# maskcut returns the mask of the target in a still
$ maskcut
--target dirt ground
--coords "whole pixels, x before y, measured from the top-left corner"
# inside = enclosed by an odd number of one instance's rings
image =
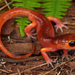
[[[63,61],[62,58],[62,54],[63,54],[62,50],[54,52],[51,52],[47,54],[54,60],[52,61],[56,61],[57,62],[52,64],[56,67],[52,68],[51,66],[47,67],[47,64],[44,59],[40,52],[40,49],[44,47],[39,43],[40,42],[36,39],[37,40],[33,39],[33,41],[36,45],[36,47],[35,51],[32,56],[29,57],[25,59],[18,59],[20,60],[13,59],[4,54],[1,50],[0,53],[0,75],[75,75],[75,50],[69,50],[69,55],[70,53],[71,57],[69,60],[64,59]],[[13,19],[11,19],[5,23],[2,29],[2,35],[1,35],[3,43],[8,50],[12,53],[16,54],[17,55],[21,55],[29,53],[32,49],[32,39],[31,39],[26,36],[22,38],[20,34],[19,27],[19,25],[13,21],[15,20]],[[64,28],[63,27],[64,32],[62,34],[59,29],[58,32],[55,32],[56,37],[57,36],[69,33],[74,33],[75,35],[75,2],[71,2],[72,4],[73,5],[69,8],[68,9],[67,13],[66,11],[66,16],[63,17],[65,18],[61,20],[66,23],[66,26],[68,26],[70,31],[69,31]],[[8,9],[6,8],[0,11],[0,15]],[[39,12],[41,12],[41,9],[38,9]],[[34,28],[33,30],[35,30]]]

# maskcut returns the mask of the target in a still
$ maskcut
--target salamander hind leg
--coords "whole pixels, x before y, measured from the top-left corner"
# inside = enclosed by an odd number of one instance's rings
[[[37,38],[33,36],[31,36],[35,34],[32,34],[31,29],[35,27],[36,25],[34,21],[33,23],[31,23],[26,27],[25,27],[24,31],[29,38],[30,38],[30,37],[35,39]]]
[[[66,57],[68,61],[70,56],[71,57],[68,53],[68,50],[63,49],[65,50],[63,50],[62,60]]]
[[[48,68],[49,67],[49,63],[52,67],[53,68],[54,68],[53,63],[52,65],[53,60],[49,58],[49,57],[46,52],[53,52],[53,49],[51,48],[43,48],[42,47],[41,52],[44,58],[47,63]]]
[[[56,23],[55,27],[56,29],[56,33],[59,28],[61,31],[62,33],[63,31],[62,27],[63,29],[63,27],[69,30],[70,29],[66,26],[64,24],[61,20],[55,17],[49,17],[51,16],[47,17],[47,19]]]

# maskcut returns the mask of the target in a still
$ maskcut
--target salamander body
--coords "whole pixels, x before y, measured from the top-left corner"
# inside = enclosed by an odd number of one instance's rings
[[[64,27],[68,29],[68,27],[63,24],[60,19],[59,19],[55,17],[46,17],[35,11],[29,9],[21,8],[14,8],[16,9],[12,9],[7,11],[0,16],[0,35],[1,33],[1,29],[4,23],[8,20],[12,18],[20,16],[24,17],[28,17],[29,19],[32,23],[30,23],[27,27],[26,26],[24,30],[28,37],[36,38],[33,36],[33,33],[31,33],[31,29],[34,27],[36,28],[38,41],[45,47],[40,50],[44,58],[49,65],[50,63],[53,68],[52,61],[49,57],[46,52],[52,52],[63,49],[63,58],[66,57],[68,58],[69,54],[68,53],[68,49],[70,49],[74,50],[75,48],[75,34],[68,34],[55,37],[54,30],[54,29],[51,22],[52,21],[56,23],[55,28],[56,26],[56,30],[57,32],[58,28],[63,32],[62,27]],[[4,46],[1,40],[1,37],[0,40],[0,48],[4,53],[10,57],[17,59],[26,58],[30,56],[34,51],[35,47],[34,43],[33,45],[33,48],[31,52],[30,53],[26,55],[20,56],[15,55],[8,51]]]

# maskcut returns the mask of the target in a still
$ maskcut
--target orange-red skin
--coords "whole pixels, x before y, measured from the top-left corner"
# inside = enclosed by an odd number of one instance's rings
[[[54,17],[47,17],[47,18],[42,15],[39,13],[35,11],[29,9],[21,8],[14,8],[16,9],[12,9],[4,13],[0,16],[0,35],[1,33],[1,29],[4,23],[8,20],[15,17],[20,16],[24,17],[28,17],[29,19],[32,23],[28,26],[26,27],[24,31],[26,31],[26,33],[28,36],[32,36],[28,34],[32,34],[30,32],[31,28],[36,27],[38,41],[44,46],[46,47],[42,49],[41,48],[41,52],[47,63],[51,62],[51,60],[49,60],[49,58],[46,53],[47,52],[52,51],[56,51],[60,49],[67,49],[65,50],[70,49],[75,49],[75,47],[70,47],[69,44],[70,39],[71,40],[75,40],[75,34],[69,34],[56,37],[55,38],[54,31],[53,27],[50,21],[54,21],[55,23],[60,25],[62,23],[61,20]],[[11,53],[5,48],[1,40],[1,37],[0,39],[0,48],[4,53],[13,58],[17,59],[26,58],[26,56],[18,56]],[[27,56],[27,57],[31,55],[34,51],[33,52],[32,51],[30,55]],[[64,52],[65,54],[65,51]]]

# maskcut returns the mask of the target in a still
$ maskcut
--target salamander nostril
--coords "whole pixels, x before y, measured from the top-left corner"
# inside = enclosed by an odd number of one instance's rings
[[[70,41],[69,45],[71,46],[75,46],[75,41]]]

